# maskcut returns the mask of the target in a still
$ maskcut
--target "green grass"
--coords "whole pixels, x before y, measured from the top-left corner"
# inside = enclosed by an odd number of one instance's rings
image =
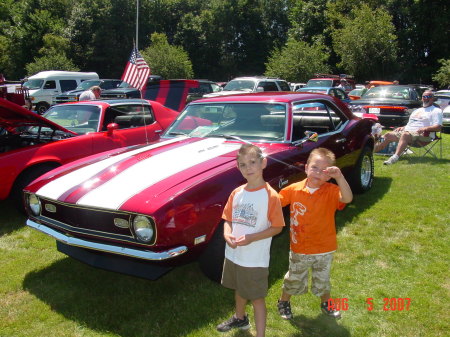
[[[292,321],[284,321],[278,317],[275,306],[288,264],[288,234],[286,230],[273,240],[269,296],[267,298],[268,311],[267,336],[447,336],[450,329],[448,310],[450,285],[449,270],[449,241],[450,135],[444,135],[444,156],[443,160],[403,158],[395,165],[383,166],[384,156],[375,156],[375,170],[376,176],[372,190],[364,195],[357,195],[351,205],[337,215],[339,248],[335,256],[332,273],[332,297],[348,298],[349,307],[341,320],[336,321],[320,315],[318,299],[310,294],[292,297],[292,305],[295,316]],[[160,337],[191,336],[209,337],[223,335],[215,331],[215,326],[233,313],[233,293],[206,279],[195,263],[179,267],[157,281],[148,281],[92,268],[57,252],[54,240],[25,226],[25,217],[16,212],[9,202],[1,202],[0,208],[0,336],[123,336],[127,337],[142,336]],[[409,311],[383,311],[383,298],[411,298]],[[251,336],[255,332],[253,328],[249,332],[229,332],[222,336]],[[366,298],[373,298],[374,310],[367,310]],[[253,318],[252,309],[248,306],[251,322]]]

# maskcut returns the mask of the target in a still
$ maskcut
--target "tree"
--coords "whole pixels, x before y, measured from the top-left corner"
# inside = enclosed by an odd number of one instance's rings
[[[348,17],[342,18],[341,24],[342,28],[335,29],[332,33],[333,45],[335,51],[341,60],[340,65],[344,71],[352,74],[357,78],[373,79],[378,78],[390,78],[395,68],[398,50],[396,37],[391,15],[383,8],[372,9],[367,4],[362,4],[361,7],[353,9]]]
[[[450,85],[450,59],[440,59],[439,62],[441,66],[438,71],[434,74],[433,79],[434,80],[439,83],[440,87],[449,87]]]
[[[286,44],[283,48],[274,50],[266,64],[266,76],[280,77],[290,82],[305,82],[312,77],[314,73],[321,72],[328,72],[330,67],[326,64],[329,56],[322,44],[318,43],[310,45],[302,41],[298,41],[293,38],[289,38]]]
[[[69,45],[68,40],[62,37],[51,34],[47,34],[43,37],[44,45],[38,52],[39,56],[34,58],[34,61],[26,65],[27,75],[30,76],[38,72],[48,70],[80,71],[80,69],[65,55]]]
[[[192,64],[186,51],[182,47],[169,45],[166,35],[161,33],[153,33],[150,38],[151,42],[150,46],[142,52],[142,55],[151,69],[152,73],[162,76],[164,78],[183,78],[188,79],[193,77]]]

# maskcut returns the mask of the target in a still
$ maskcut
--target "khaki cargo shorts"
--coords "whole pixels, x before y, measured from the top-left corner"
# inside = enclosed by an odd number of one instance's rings
[[[331,292],[330,275],[331,265],[333,258],[333,253],[329,253],[321,255],[310,255],[298,254],[290,251],[289,264],[289,270],[284,277],[283,290],[290,295],[297,295],[309,292],[308,291],[308,282],[309,270],[312,269],[312,279],[311,292],[318,297]]]
[[[410,144],[414,144],[418,142],[421,143],[427,143],[432,141],[433,140],[429,137],[428,136],[424,136],[416,132],[410,131],[396,131],[394,130],[393,132],[399,140],[403,133],[408,133],[410,134],[412,138],[412,143]]]

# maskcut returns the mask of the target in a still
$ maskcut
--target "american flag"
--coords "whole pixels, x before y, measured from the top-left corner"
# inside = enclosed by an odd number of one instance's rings
[[[139,52],[136,47],[134,47],[129,60],[126,66],[123,74],[121,80],[126,82],[132,86],[140,90],[144,89],[146,85],[148,76],[150,75],[150,69],[149,67]]]

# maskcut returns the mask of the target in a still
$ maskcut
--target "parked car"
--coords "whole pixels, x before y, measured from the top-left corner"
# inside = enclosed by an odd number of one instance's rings
[[[222,91],[204,95],[205,98],[236,94],[249,93],[255,92],[276,91],[291,91],[291,88],[287,82],[283,80],[276,78],[263,77],[257,76],[252,77],[239,77],[232,80],[228,82],[225,86]]]
[[[198,87],[194,87],[190,88],[188,92],[187,103],[188,103],[201,98],[205,95],[210,93],[214,93],[222,91],[222,87],[217,83],[212,81],[199,79],[198,82]]]
[[[32,112],[6,100],[0,99],[0,126],[3,130],[0,136],[0,176],[2,177],[0,187],[0,200],[4,200],[10,195],[16,203],[21,205],[22,189],[37,177],[54,168],[69,162],[89,155],[116,148],[149,142],[157,139],[162,131],[174,120],[178,113],[158,103],[145,100],[127,100],[89,101],[56,105],[52,107],[42,116]]]
[[[125,84],[120,85],[118,88],[109,90],[102,91],[101,96],[103,98],[113,99],[120,98],[140,98],[142,94],[143,98],[159,102],[164,105],[176,111],[181,111],[188,102],[194,99],[200,98],[201,91],[194,92],[197,88],[201,88],[201,90],[220,90],[202,80],[185,80],[181,79],[177,80],[163,80],[159,75],[151,75],[148,80],[146,87],[142,92],[140,90]],[[189,98],[189,94],[193,94],[193,97]],[[179,100],[181,96],[184,100]]]
[[[98,79],[99,77],[97,73],[93,72],[82,72],[60,71],[43,71],[29,77],[28,77],[23,85],[24,88],[28,89],[32,103],[39,114],[43,114],[48,109],[52,103],[52,97],[57,94],[75,89],[82,81],[90,79]]]
[[[86,91],[93,86],[99,86],[102,90],[106,90],[113,89],[119,87],[123,82],[119,79],[99,79],[97,80],[86,80],[80,83],[74,90],[70,90],[58,95],[53,96],[52,102],[54,106],[54,104],[58,104],[70,102],[77,102],[82,92]],[[129,86],[127,83],[124,85]]]
[[[450,132],[450,105],[448,105],[443,111],[443,122],[442,131],[448,133]]]
[[[439,106],[443,111],[450,103],[450,90],[439,90],[434,93],[435,104],[439,105]]]
[[[351,100],[349,96],[343,89],[335,87],[306,87],[304,88],[298,89],[297,92],[303,92],[320,93],[327,94],[340,99],[345,103],[348,104]]]
[[[344,88],[347,93],[354,89],[355,89],[355,82],[353,76],[345,74],[338,75],[326,74],[315,74],[315,77],[307,81],[305,88],[306,87],[336,87],[341,84],[341,80],[345,80],[347,86]]]
[[[305,178],[305,163],[310,152],[317,147],[327,147],[336,154],[337,164],[348,179],[355,193],[370,190],[374,175],[373,156],[374,139],[371,133],[373,120],[356,118],[341,100],[322,94],[283,92],[270,92],[218,97],[198,100],[189,104],[177,119],[165,132],[160,140],[154,143],[115,150],[89,157],[58,168],[39,178],[25,189],[24,198],[29,217],[27,225],[55,238],[60,251],[83,262],[97,267],[150,279],[156,279],[178,264],[198,259],[202,270],[209,277],[217,280],[221,272],[224,250],[222,211],[232,190],[245,182],[236,165],[236,153],[243,143],[252,143],[260,146],[269,160],[263,176],[277,190]]]
[[[350,102],[349,106],[353,113],[360,114],[369,113],[377,116],[381,125],[385,127],[393,127],[404,126],[407,122],[412,111],[413,111],[422,105],[420,88],[409,85],[386,85],[382,86],[379,86],[369,89],[362,98]]]

